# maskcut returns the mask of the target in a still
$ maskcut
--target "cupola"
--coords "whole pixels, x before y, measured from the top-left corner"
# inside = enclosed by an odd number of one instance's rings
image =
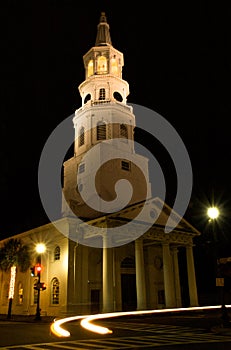
[[[82,104],[83,106],[90,100],[92,104],[117,101],[126,103],[126,98],[129,93],[129,86],[127,82],[122,79],[122,69],[124,62],[123,53],[115,49],[112,45],[110,33],[110,28],[105,14],[103,11],[101,14],[99,23],[97,27],[97,34],[95,44],[83,57],[85,72],[85,80],[79,87],[79,91],[82,97]]]

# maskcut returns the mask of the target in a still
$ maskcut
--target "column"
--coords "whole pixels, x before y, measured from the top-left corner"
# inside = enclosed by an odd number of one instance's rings
[[[89,255],[88,246],[83,245],[81,246],[82,252],[81,257],[82,255],[81,270],[81,285],[78,287],[81,288],[81,306],[82,312],[83,314],[87,314],[90,310],[89,311],[90,301],[89,291],[88,276],[88,269]]]
[[[175,303],[175,288],[174,284],[173,273],[171,257],[170,252],[169,243],[163,243],[162,248],[163,246],[163,267],[164,277],[165,297],[165,304],[166,308],[171,308],[176,306]]]
[[[144,264],[143,249],[143,240],[142,238],[138,238],[135,242],[135,253],[136,273],[136,281],[137,301],[137,310],[145,310],[146,308],[146,295],[145,274]]]
[[[178,255],[178,251],[177,247],[173,247],[172,249],[173,253],[173,265],[174,273],[175,289],[176,301],[176,305],[177,307],[181,307],[182,305],[181,294],[180,279],[179,270]]]
[[[104,313],[113,312],[114,310],[113,286],[113,248],[107,248],[108,244],[108,241],[107,232],[106,232],[103,238],[104,242],[103,253],[103,308],[102,312]]]
[[[74,304],[77,304],[78,298],[79,300],[77,292],[78,290],[78,284],[79,286],[77,279],[78,274],[77,269],[77,251],[79,246],[77,242],[75,242],[75,244],[73,248],[74,252],[73,253],[73,284],[73,290],[74,298],[73,300]]]
[[[190,306],[198,306],[198,299],[197,290],[195,273],[194,264],[194,260],[193,253],[192,244],[186,246],[186,252],[187,264],[188,280],[189,292],[190,302]]]
[[[115,277],[114,282],[114,299],[115,297],[114,304],[115,304],[114,311],[122,311],[122,300],[121,281],[121,263],[119,259],[117,261],[115,254],[114,256],[114,273]]]

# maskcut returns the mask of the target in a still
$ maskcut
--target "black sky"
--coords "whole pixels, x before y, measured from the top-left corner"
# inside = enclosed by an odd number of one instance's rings
[[[231,114],[230,81],[231,76],[230,37],[231,9],[228,2],[190,1],[158,1],[126,2],[126,9],[123,3],[107,1],[88,1],[83,4],[77,0],[14,1],[1,1],[0,12],[2,26],[1,33],[1,146],[0,150],[1,164],[0,188],[2,201],[0,237],[16,234],[48,222],[40,201],[37,182],[37,173],[40,156],[45,142],[54,128],[82,105],[77,87],[84,79],[83,55],[94,45],[101,11],[105,11],[109,23],[113,46],[124,54],[123,78],[128,81],[130,88],[128,102],[138,104],[154,110],[170,122],[180,135],[188,151],[192,164],[194,178],[192,198],[187,214],[191,222],[200,230],[205,230],[205,206],[213,201],[222,207],[222,218],[219,228],[231,241],[230,209],[231,205],[230,197],[231,191],[230,148],[231,144],[229,120]],[[177,186],[173,173],[174,169],[168,156],[158,143],[137,129],[136,136],[152,150],[159,161],[165,173],[170,206]]]

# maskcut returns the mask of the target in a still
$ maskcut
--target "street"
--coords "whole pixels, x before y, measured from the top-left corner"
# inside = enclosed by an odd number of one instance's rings
[[[170,349],[174,350],[179,349],[193,349],[208,350],[227,350],[231,348],[231,330],[226,332],[216,332],[216,326],[219,320],[217,314],[209,317],[203,314],[195,315],[161,316],[151,317],[123,317],[98,321],[97,324],[105,326],[112,330],[112,334],[103,335],[90,332],[81,327],[79,321],[67,323],[64,328],[70,332],[71,336],[67,338],[58,337],[51,333],[50,328],[50,323],[43,321],[39,323],[31,322],[0,321],[0,328],[1,332],[0,347],[4,349],[16,349],[20,350],[29,349],[52,349],[56,350],[65,348],[72,349],[83,349],[87,350],[94,349],[162,349],[166,350]]]

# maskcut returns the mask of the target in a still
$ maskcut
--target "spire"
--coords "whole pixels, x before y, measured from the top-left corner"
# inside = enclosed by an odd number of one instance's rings
[[[111,40],[109,28],[109,24],[107,23],[107,19],[105,13],[106,12],[101,12],[100,21],[97,27],[98,28],[97,32],[96,43],[95,41],[95,46],[108,45],[112,45]]]

